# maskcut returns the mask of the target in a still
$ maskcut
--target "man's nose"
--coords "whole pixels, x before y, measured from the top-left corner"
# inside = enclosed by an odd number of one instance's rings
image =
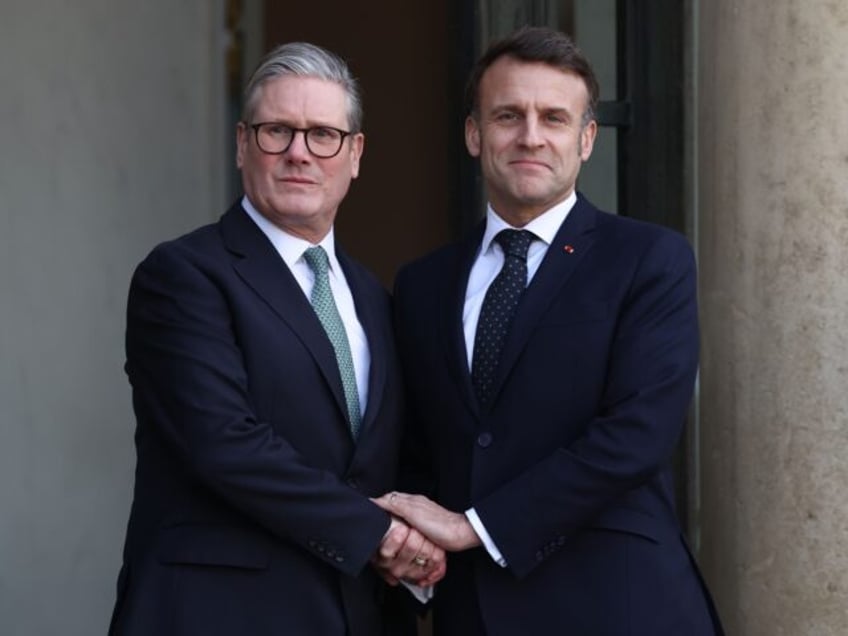
[[[544,143],[544,139],[539,121],[537,117],[526,117],[522,127],[519,141],[524,145],[531,147],[536,147],[541,145]]]
[[[310,156],[306,141],[306,132],[298,130],[299,131],[293,131],[293,136],[290,144],[284,154],[289,160],[298,161],[308,160]]]

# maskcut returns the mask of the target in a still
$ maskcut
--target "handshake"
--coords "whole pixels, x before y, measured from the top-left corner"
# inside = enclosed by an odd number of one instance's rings
[[[377,552],[372,559],[372,563],[385,581],[393,586],[402,581],[424,587],[432,586],[444,577],[446,570],[446,552],[457,552],[478,546],[482,542],[464,514],[450,511],[432,501],[425,496],[391,492],[371,501],[392,515],[391,525],[385,535]]]

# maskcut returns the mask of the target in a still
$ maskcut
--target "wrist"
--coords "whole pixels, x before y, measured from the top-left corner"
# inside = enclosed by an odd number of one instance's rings
[[[482,545],[482,542],[471,523],[465,515],[460,513],[459,516],[460,523],[459,542],[459,551],[470,549]]]

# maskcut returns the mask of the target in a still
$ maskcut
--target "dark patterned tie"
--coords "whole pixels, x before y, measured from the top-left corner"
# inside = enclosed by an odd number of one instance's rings
[[[482,305],[475,336],[472,360],[472,382],[481,404],[487,406],[490,400],[495,376],[504,342],[518,304],[527,284],[527,254],[530,244],[536,237],[531,231],[506,229],[498,233],[494,240],[500,244],[504,252],[504,262],[502,268],[487,291]]]
[[[351,431],[355,440],[358,436],[361,422],[360,404],[353,361],[347,334],[333,297],[328,275],[329,264],[327,255],[323,248],[319,246],[307,249],[304,253],[304,258],[315,274],[315,278],[311,296],[311,303],[334,349],[344,389]]]

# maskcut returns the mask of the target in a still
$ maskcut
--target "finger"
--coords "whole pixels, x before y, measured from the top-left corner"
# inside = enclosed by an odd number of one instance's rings
[[[418,554],[412,561],[419,567],[418,575],[419,580],[427,581],[429,577],[444,569],[444,551],[439,548],[428,541],[422,547]]]
[[[428,501],[419,495],[412,495],[404,493],[392,492],[382,497],[378,505],[397,517],[403,518],[411,523],[415,519],[419,519],[426,514],[426,508],[422,507],[421,501]]]
[[[434,552],[434,545],[430,541],[424,540],[418,552],[415,556],[428,562],[428,563],[432,560],[432,556]]]
[[[422,572],[429,570],[433,567],[431,564],[435,548],[434,544],[429,541],[424,539],[416,554],[413,558],[413,562],[417,565],[422,568]]]
[[[438,563],[445,563],[447,558],[447,554],[445,550],[439,546],[434,545],[430,557],[431,561]]]
[[[397,560],[407,564],[412,563],[421,550],[426,541],[423,535],[413,528],[410,528],[405,541],[401,547],[397,555]]]
[[[413,558],[410,565],[413,566],[413,575],[417,577],[426,576],[426,573],[433,569],[435,566],[425,554],[421,553],[417,553]]]
[[[434,585],[442,579],[446,575],[447,566],[445,562],[440,562],[433,569],[428,572],[422,577],[417,580],[417,584],[423,587],[428,587]]]
[[[378,506],[384,510],[391,512],[393,507],[393,500],[397,497],[397,493],[391,492],[393,493],[387,493],[382,496],[378,498],[372,498],[371,501]]]
[[[389,529],[384,537],[379,549],[380,556],[385,559],[395,559],[403,546],[406,543],[410,530],[409,526],[398,520],[393,518]]]
[[[376,499],[371,499],[376,503],[382,507],[393,509],[393,508],[406,506],[418,496],[396,491],[391,491]]]
[[[406,542],[399,552],[397,556],[389,565],[392,574],[397,577],[402,579],[415,580],[421,577],[422,571],[422,567],[416,559],[421,559],[418,556],[425,542],[424,536],[411,528]],[[426,566],[429,562],[423,561]]]

